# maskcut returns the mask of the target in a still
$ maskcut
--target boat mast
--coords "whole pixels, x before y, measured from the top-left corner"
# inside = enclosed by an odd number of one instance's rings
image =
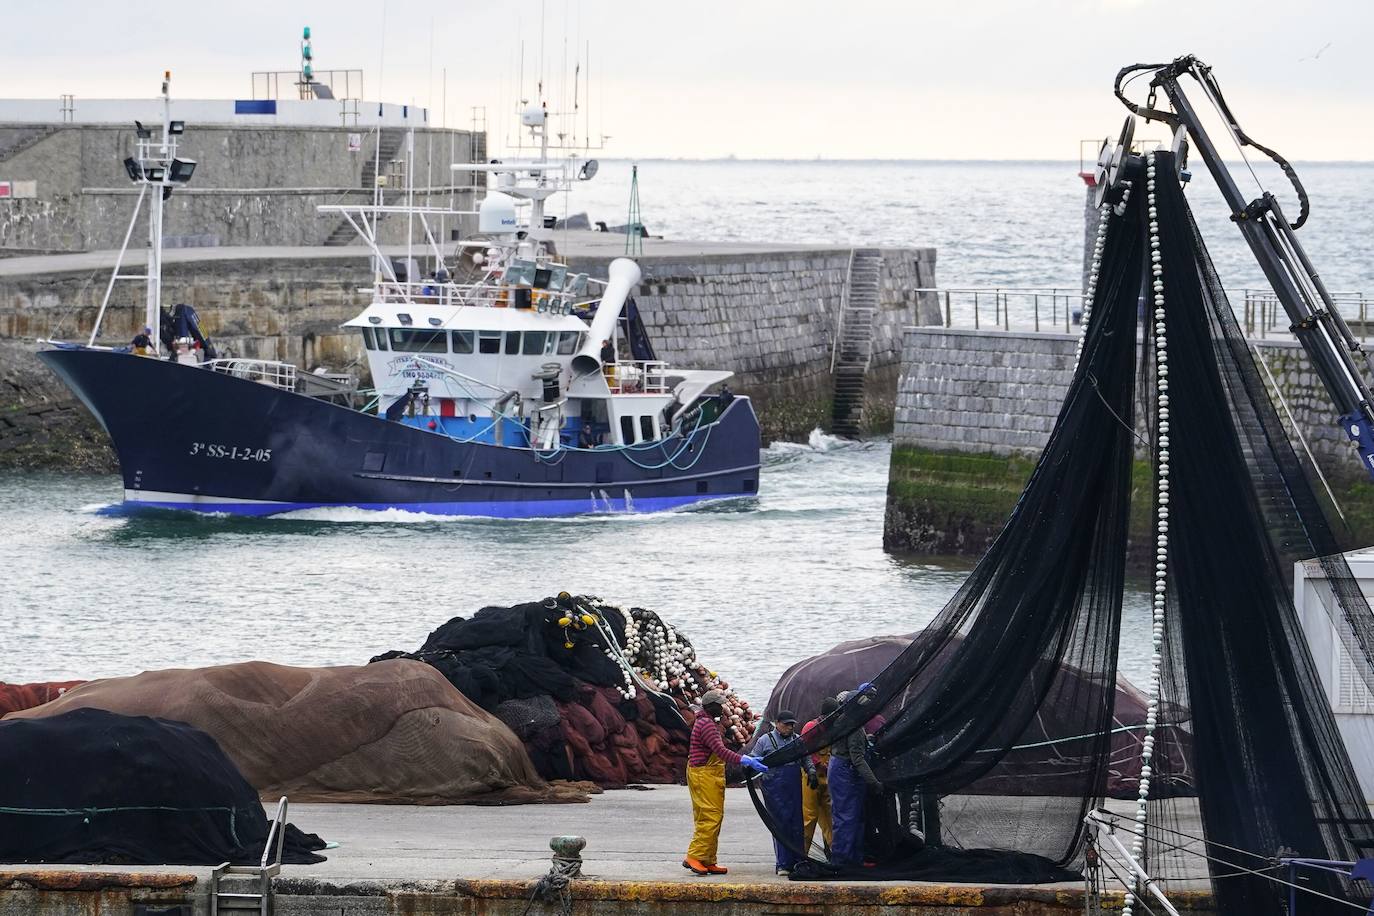
[[[149,213],[149,241],[145,309],[145,326],[152,329],[151,336],[153,352],[160,352],[160,332],[164,203],[170,192],[170,169],[165,167],[152,175],[145,169],[145,180],[156,186]],[[169,164],[175,159],[176,141],[171,132],[170,103],[170,71],[165,71],[161,88],[163,111],[161,138],[156,157],[149,155],[151,150],[140,150],[140,159],[145,161],[155,158]],[[140,145],[153,146],[151,141],[140,140]]]
[[[172,120],[170,116],[170,71],[165,71],[161,87],[163,103],[161,138],[154,139],[151,129],[135,120],[136,140],[135,155],[123,160],[123,166],[130,180],[140,188],[119,253],[87,344],[95,346],[116,280],[142,280],[145,284],[145,325],[151,329],[151,350],[160,351],[160,332],[164,203],[175,187],[185,185],[191,178],[196,166],[195,160],[177,157],[178,138],[185,130],[184,122]],[[144,274],[124,274],[122,270],[129,243],[144,202],[150,195],[147,266]]]

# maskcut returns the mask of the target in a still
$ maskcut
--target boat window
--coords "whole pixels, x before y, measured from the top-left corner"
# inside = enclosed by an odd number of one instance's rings
[[[579,333],[575,331],[565,331],[560,333],[557,351],[558,355],[570,355],[576,352],[576,346]]]
[[[640,416],[641,441],[648,441],[655,439],[653,418],[650,416]]]
[[[446,353],[448,348],[446,331],[410,330],[395,328],[390,331],[392,350],[405,352]]]
[[[566,266],[560,265],[555,265],[552,269],[549,285],[550,289],[561,291],[566,285],[568,274],[568,270]]]
[[[360,329],[362,333],[362,338],[365,348],[369,350],[375,349],[376,345],[372,333],[372,328],[365,327]]]
[[[550,286],[551,273],[551,269],[547,267],[539,267],[535,270],[532,284],[535,288],[542,289],[546,289]]]
[[[527,259],[513,258],[505,272],[505,282],[511,286],[531,286],[535,271],[535,263]]]
[[[485,354],[494,354],[500,352],[501,339],[502,333],[499,331],[478,331],[478,348],[480,353]]]
[[[522,354],[525,355],[541,355],[544,351],[546,337],[548,336],[546,332],[538,331],[524,331]]]
[[[474,332],[469,330],[455,330],[451,332],[452,336],[452,352],[456,354],[469,354],[473,352],[474,348]]]
[[[554,354],[556,348],[559,340],[559,334],[556,332],[549,332],[545,334],[545,342],[543,350],[543,355],[550,355]]]
[[[634,418],[630,416],[621,416],[620,421],[622,444],[628,445],[634,443],[635,437]]]
[[[386,329],[380,327],[373,329],[374,337],[374,345],[377,350],[385,351],[389,349]]]
[[[521,332],[515,331],[510,331],[506,333],[504,353],[507,355],[516,355],[520,353]]]

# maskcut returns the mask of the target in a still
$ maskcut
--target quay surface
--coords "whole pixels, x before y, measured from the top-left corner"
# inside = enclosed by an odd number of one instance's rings
[[[496,807],[435,807],[322,804],[292,805],[289,820],[338,844],[322,864],[285,866],[274,882],[276,914],[311,916],[366,914],[524,914],[536,881],[549,870],[551,836],[571,833],[585,837],[583,877],[570,887],[575,914],[758,914],[868,914],[1018,916],[1082,913],[1085,899],[1082,884],[1028,886],[882,882],[792,882],[774,875],[771,841],[743,789],[729,791],[719,860],[731,868],[729,876],[697,878],[679,865],[691,830],[690,803],[685,786],[658,786],[651,789],[610,791],[583,805]],[[68,914],[209,913],[209,868],[0,865],[0,916],[64,916]],[[1170,897],[1185,915],[1211,913],[1210,895],[1202,884],[1190,880]],[[559,906],[535,901],[528,913],[559,913]],[[1105,895],[1110,909],[1120,908],[1120,894]],[[1185,874],[1201,877],[1194,863]]]

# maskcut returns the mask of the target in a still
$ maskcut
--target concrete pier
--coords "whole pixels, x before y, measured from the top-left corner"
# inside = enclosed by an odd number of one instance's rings
[[[549,870],[549,837],[570,832],[587,838],[583,879],[572,884],[573,913],[677,916],[707,911],[735,916],[790,914],[941,916],[1067,916],[1084,911],[1082,884],[1030,886],[878,882],[792,882],[774,875],[771,841],[743,789],[728,791],[720,861],[731,868],[728,876],[699,878],[679,865],[692,828],[686,787],[660,786],[647,791],[621,790],[594,797],[587,806],[439,807],[293,804],[289,816],[298,826],[341,845],[326,851],[328,862],[284,867],[274,882],[277,915],[332,916],[359,914],[524,914],[537,879]],[[133,915],[135,906],[187,905],[195,916],[208,912],[208,868],[141,868],[0,866],[0,916],[57,916],[95,912],[105,916]],[[1170,889],[1171,899],[1189,916],[1211,913],[1210,896],[1198,881],[1190,880]],[[536,902],[529,913],[558,913],[558,907]],[[1107,894],[1109,909],[1120,908],[1120,894]],[[1184,830],[1195,814],[1184,814]]]

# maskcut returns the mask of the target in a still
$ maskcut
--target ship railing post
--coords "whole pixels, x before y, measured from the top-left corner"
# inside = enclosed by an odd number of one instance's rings
[[[974,292],[974,330],[980,330],[979,313],[979,294],[976,289]]]
[[[1039,303],[1039,294],[1037,293],[1033,295],[1034,319],[1034,329],[1036,333],[1040,333],[1040,323],[1038,303]]]
[[[948,328],[952,327],[951,312],[950,293],[948,289],[947,289],[944,296],[945,300],[945,327]]]

